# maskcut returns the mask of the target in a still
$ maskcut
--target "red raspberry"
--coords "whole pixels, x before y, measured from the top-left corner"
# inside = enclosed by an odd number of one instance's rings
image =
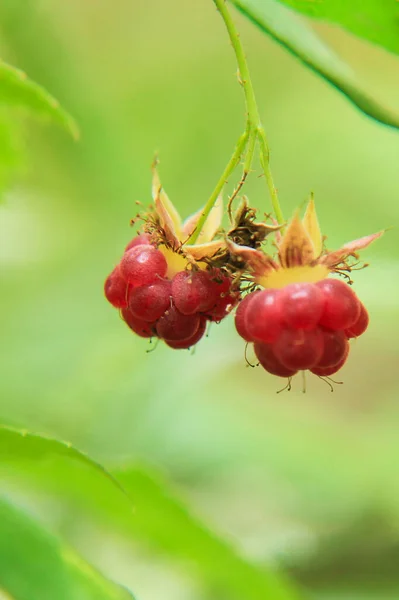
[[[333,331],[325,329],[322,332],[324,349],[321,357],[317,364],[317,368],[328,368],[336,365],[342,361],[347,355],[349,351],[349,344],[343,331]]]
[[[323,354],[323,335],[319,329],[310,330],[294,329],[287,328],[282,330],[278,338],[272,345],[272,349],[279,362],[284,365],[287,369],[295,370],[303,370],[310,369],[317,365]]]
[[[193,346],[200,341],[204,334],[206,330],[207,321],[205,317],[202,317],[200,321],[199,327],[196,333],[191,337],[185,340],[172,340],[164,339],[165,343],[170,347],[174,349],[187,349]]]
[[[129,298],[129,307],[134,316],[145,321],[153,322],[160,318],[171,305],[171,282],[167,280],[159,280],[149,285],[137,287],[132,289]]]
[[[282,318],[288,326],[297,329],[312,329],[316,327],[322,314],[324,302],[323,294],[320,289],[311,283],[294,283],[287,286],[280,291],[279,301]]]
[[[325,367],[313,367],[311,370],[312,373],[321,377],[326,377],[334,374],[340,370],[347,360],[348,352],[343,359],[337,364],[335,366]]]
[[[345,333],[348,338],[358,337],[363,334],[366,330],[368,326],[369,322],[369,317],[368,313],[366,309],[362,303],[360,303],[360,314],[356,322],[350,327],[345,330]]]
[[[107,278],[104,285],[104,291],[106,298],[114,307],[118,308],[122,308],[127,306],[128,285],[121,275],[119,265],[118,265]]]
[[[253,299],[260,291],[256,291],[247,295],[239,304],[236,311],[235,316],[235,323],[236,329],[239,334],[242,338],[248,342],[254,341],[252,337],[248,332],[245,323],[246,314],[249,309],[249,306]]]
[[[171,341],[183,341],[193,337],[199,328],[200,322],[200,317],[198,314],[194,315],[185,315],[179,312],[175,306],[171,306],[158,321],[156,326],[156,330],[159,337]]]
[[[134,316],[128,308],[124,308],[121,312],[122,317],[131,330],[141,337],[148,338],[155,336],[155,324],[144,321]]]
[[[250,338],[256,341],[266,343],[272,343],[277,339],[282,329],[281,320],[281,314],[279,300],[279,294],[280,290],[272,289],[266,289],[256,294],[249,304],[245,312],[244,324],[244,328]]]
[[[316,284],[323,294],[325,303],[322,315],[319,324],[330,329],[337,330],[350,328],[357,320],[360,314],[360,303],[357,297],[351,288],[342,281],[334,279],[325,279],[316,283]]]
[[[145,233],[142,233],[133,238],[125,248],[125,252],[126,252],[132,248],[137,246],[140,245],[150,245],[151,243],[151,239],[149,235]]]
[[[141,244],[132,248],[125,253],[121,261],[120,266],[122,276],[131,284],[135,286],[140,286],[152,283],[156,280],[165,276],[167,269],[167,263],[163,254],[153,246]]]
[[[271,345],[262,343],[255,343],[254,347],[255,353],[260,363],[265,370],[274,375],[282,377],[291,377],[297,373],[297,370],[292,370],[284,366],[277,358],[274,353]]]
[[[209,273],[201,270],[190,273],[185,271],[177,272],[172,281],[172,295],[175,305],[181,313],[188,315],[200,312],[204,312],[211,308],[217,300],[214,283],[211,281]]]

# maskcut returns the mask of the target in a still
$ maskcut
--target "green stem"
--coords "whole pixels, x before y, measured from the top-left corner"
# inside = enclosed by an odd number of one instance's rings
[[[217,199],[227,180],[239,162],[244,149],[247,143],[249,134],[248,129],[240,136],[233,154],[225,169],[216,186],[204,208],[200,218],[194,231],[188,239],[187,244],[195,244],[205,222]]]

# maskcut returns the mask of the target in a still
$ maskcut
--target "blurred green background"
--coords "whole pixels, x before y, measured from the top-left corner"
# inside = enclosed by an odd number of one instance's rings
[[[162,344],[149,354],[147,342],[132,335],[103,298],[102,285],[132,234],[128,220],[138,212],[136,201],[150,202],[150,165],[155,151],[159,152],[161,178],[170,197],[185,217],[207,200],[243,129],[245,113],[232,50],[212,2],[116,0],[108,1],[7,0],[0,5],[1,50],[3,57],[49,89],[78,120],[82,140],[76,144],[55,127],[19,122],[14,125],[24,130],[24,173],[8,190],[1,208],[1,421],[69,440],[107,465],[151,465],[210,530],[226,539],[253,565],[280,568],[316,599],[383,600],[399,598],[399,402],[399,301],[399,248],[397,226],[399,215],[399,134],[368,119],[349,104],[347,100],[234,11],[248,57],[262,118],[270,141],[273,172],[287,216],[314,191],[321,225],[331,247],[393,225],[393,229],[362,255],[372,266],[356,274],[355,289],[372,315],[369,332],[352,346],[351,356],[333,393],[323,381],[309,377],[307,394],[295,380],[292,392],[275,395],[282,383],[259,369],[246,368],[242,340],[235,334],[232,317],[214,327],[194,352],[172,351]],[[2,486],[9,498],[17,498],[102,572],[130,588],[142,600],[228,599],[181,559],[139,536],[114,531],[106,519],[90,520],[82,506],[9,472]],[[314,27],[391,106],[399,106],[398,59],[333,27],[317,23]],[[245,192],[261,213],[271,208],[260,170],[250,176]],[[176,540],[184,539],[185,531],[175,530]],[[137,509],[133,519],[144,518]]]

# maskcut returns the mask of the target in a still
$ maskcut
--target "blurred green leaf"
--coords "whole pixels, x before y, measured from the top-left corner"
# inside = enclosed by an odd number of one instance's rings
[[[5,111],[0,110],[0,195],[5,188],[9,185],[14,175],[18,170],[23,162],[23,157],[24,151],[20,124],[15,118],[11,118]]]
[[[36,115],[50,118],[67,129],[75,139],[79,137],[79,131],[76,123],[72,117],[62,108],[57,100],[46,91],[43,87],[29,79],[24,72],[0,60],[0,104],[10,107],[21,107]]]
[[[84,561],[70,549],[49,533],[25,513],[0,498],[0,592],[2,588],[16,600],[127,600],[133,596],[125,589],[109,581]]]
[[[49,459],[55,456],[62,456],[75,460],[84,464],[97,473],[99,473],[121,492],[131,504],[131,501],[125,490],[117,480],[101,465],[82,452],[75,448],[67,442],[61,441],[23,430],[17,429],[0,424],[0,462],[6,462],[33,461]]]
[[[113,489],[94,474],[74,469],[70,461],[54,466],[44,464],[40,470],[33,473],[31,468],[23,473],[24,481],[28,480],[65,500],[72,501],[85,509],[85,520],[95,518],[108,523],[133,542],[139,541],[170,558],[176,559],[187,565],[197,573],[201,582],[210,589],[219,591],[218,596],[232,600],[297,600],[300,595],[282,573],[277,573],[258,566],[245,559],[234,547],[193,514],[187,506],[161,477],[150,468],[141,465],[115,470],[114,474],[134,496],[135,509],[134,513],[121,506]],[[2,477],[7,476],[3,469]],[[15,470],[12,477],[15,483]],[[75,523],[77,518],[74,510]]]
[[[375,43],[392,52],[399,54],[399,34],[398,30],[399,12],[399,5],[397,1],[387,0],[354,0],[350,2],[343,0],[327,0],[312,2],[308,0],[278,0],[281,2],[308,16],[318,18],[338,24],[359,37]]]
[[[340,58],[299,16],[276,0],[230,0],[234,5],[247,17],[304,63],[308,67],[328,81],[363,112],[372,118],[384,124],[399,129],[399,114],[382,104],[357,79],[356,75],[347,63]],[[397,39],[399,45],[399,35]]]

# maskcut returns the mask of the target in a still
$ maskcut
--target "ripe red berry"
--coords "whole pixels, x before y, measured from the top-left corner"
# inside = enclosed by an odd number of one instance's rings
[[[156,326],[156,330],[159,337],[171,341],[178,341],[187,340],[195,335],[199,328],[200,321],[200,317],[198,314],[192,315],[185,315],[179,312],[175,306],[171,306],[158,321]]]
[[[282,377],[290,377],[296,374],[297,370],[293,370],[288,368],[281,363],[277,358],[274,353],[271,345],[257,342],[254,346],[255,353],[260,363],[265,370],[274,375]]]
[[[144,321],[134,316],[128,308],[124,308],[121,312],[122,317],[131,330],[141,337],[148,338],[155,336],[155,324]]]
[[[151,239],[149,235],[145,233],[138,235],[131,240],[127,246],[126,245],[125,252],[126,252],[132,248],[137,246],[140,245],[150,245],[151,243]]]
[[[185,340],[172,340],[164,339],[165,343],[170,347],[174,349],[187,349],[193,346],[200,341],[206,331],[206,327],[207,321],[205,317],[202,317],[197,331],[194,335],[189,338]]]
[[[175,305],[181,313],[188,315],[200,312],[204,312],[212,307],[216,301],[216,293],[214,288],[214,284],[211,280],[208,272],[200,270],[192,272],[182,271],[176,274],[172,281],[172,295]]]
[[[368,326],[369,322],[369,317],[368,313],[366,309],[362,303],[360,303],[360,314],[356,322],[350,327],[345,330],[345,333],[348,338],[358,337],[363,334],[366,330]]]
[[[245,312],[244,323],[244,327],[249,337],[254,340],[265,343],[272,343],[277,339],[282,329],[280,305],[278,301],[280,290],[272,289],[266,289],[256,294],[249,304]]]
[[[120,270],[118,265],[107,278],[104,285],[104,291],[106,298],[114,307],[119,308],[127,307],[128,285],[121,275]]]
[[[141,244],[132,248],[125,253],[120,264],[121,275],[131,284],[135,286],[140,286],[152,283],[156,280],[165,276],[167,269],[167,263],[163,254],[153,246]]]
[[[294,283],[287,286],[280,291],[279,301],[282,317],[287,326],[297,329],[311,329],[317,326],[323,310],[324,300],[321,290],[312,283]]]
[[[347,355],[349,351],[349,344],[343,331],[337,331],[322,329],[323,345],[323,353],[317,364],[317,368],[325,368],[334,366],[341,362]]]
[[[347,360],[348,352],[343,359],[337,364],[335,366],[325,367],[313,367],[311,370],[312,373],[321,377],[326,377],[334,374],[340,370]]]
[[[318,364],[323,352],[323,336],[319,329],[310,330],[292,329],[284,328],[278,338],[272,345],[272,350],[277,358],[287,369],[298,370],[303,370],[310,369]]]
[[[324,298],[324,307],[319,324],[330,329],[337,330],[350,328],[357,320],[360,314],[360,303],[357,297],[353,291],[347,284],[342,281],[334,279],[325,279],[316,283],[317,287],[322,291]]]
[[[239,334],[242,338],[248,342],[254,341],[252,337],[248,332],[245,323],[246,313],[249,308],[250,303],[259,292],[260,291],[256,291],[247,295],[239,304],[236,311],[235,316],[235,323],[236,329]]]
[[[129,307],[134,316],[145,321],[153,322],[160,318],[171,305],[171,281],[161,279],[151,284],[133,288],[130,293],[129,298]]]

